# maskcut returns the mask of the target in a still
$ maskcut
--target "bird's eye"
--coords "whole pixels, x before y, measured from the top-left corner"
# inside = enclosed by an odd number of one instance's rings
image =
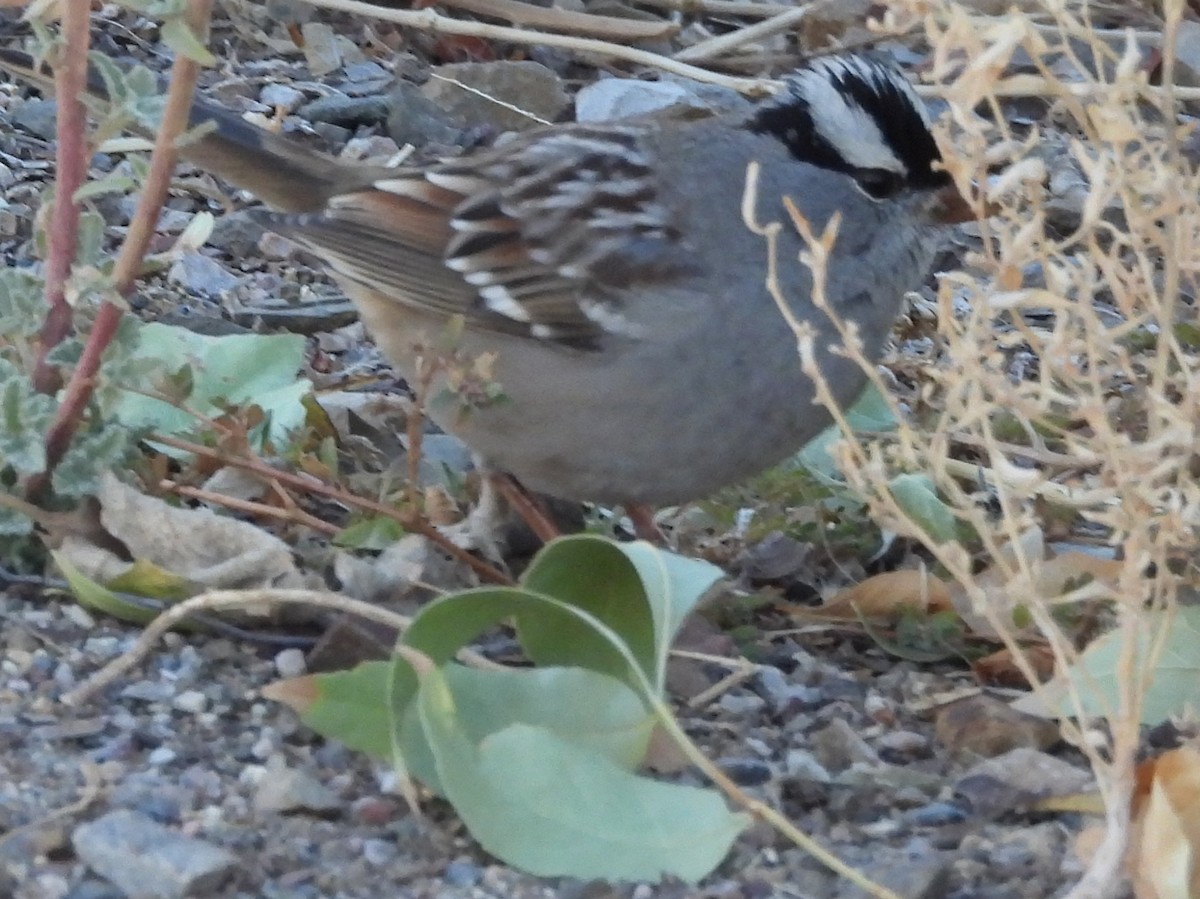
[[[865,168],[854,170],[853,176],[861,188],[870,196],[876,199],[884,199],[897,194],[903,185],[903,179],[902,175],[894,171],[878,168]]]

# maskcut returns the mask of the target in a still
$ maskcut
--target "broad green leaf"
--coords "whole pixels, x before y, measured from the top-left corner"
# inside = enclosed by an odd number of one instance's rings
[[[1145,725],[1155,725],[1189,708],[1200,709],[1200,606],[1181,606],[1171,612],[1146,611],[1140,618],[1132,672],[1144,680],[1139,720]],[[1077,691],[1084,715],[1096,717],[1114,715],[1118,707],[1121,684],[1119,661],[1122,644],[1122,632],[1113,630],[1099,638],[1085,649],[1075,666],[1012,704],[1019,710],[1048,717],[1074,717],[1077,708],[1070,698],[1071,690]],[[1152,668],[1150,652],[1159,635],[1163,637],[1162,651]]]
[[[221,415],[221,404],[255,403],[267,414],[269,439],[282,443],[290,432],[303,425],[305,414],[301,401],[311,388],[309,382],[296,376],[303,362],[305,339],[298,335],[229,335],[211,338],[182,328],[153,323],[140,327],[134,355],[141,361],[154,360],[162,373],[174,373],[190,366],[195,383],[186,405],[204,415]],[[160,399],[126,390],[116,404],[115,415],[128,426],[182,434],[196,427],[195,416]],[[139,381],[137,388],[153,387]]]
[[[889,482],[889,488],[898,505],[922,530],[931,540],[938,544],[950,542],[956,539],[956,518],[940,497],[928,476],[921,474],[903,474],[895,477]]]
[[[580,669],[527,669],[477,670],[452,663],[442,669],[462,708],[464,725],[474,742],[517,722],[550,728],[565,738],[589,743],[622,767],[633,768],[643,757],[653,722],[641,701],[626,687],[613,679]],[[351,748],[383,759],[392,756],[393,746],[387,693],[391,662],[365,662],[348,671],[313,674],[274,683],[266,693],[292,707],[310,728]],[[414,702],[406,709],[399,739],[404,762],[414,775],[438,794],[442,792]]]
[[[461,722],[461,710],[446,679],[437,671],[423,674],[418,700],[421,722],[429,738],[440,779],[448,797],[482,847],[507,862],[537,875],[653,881],[669,874],[693,883],[714,869],[748,821],[746,816],[731,814],[716,793],[695,788],[670,785],[634,776],[596,751],[565,740],[542,728],[517,724],[493,734],[476,745]]]
[[[680,625],[697,601],[722,575],[721,570],[706,562],[665,552],[644,542],[620,543],[587,534],[557,539],[537,555],[522,578],[524,587],[555,596],[598,617],[620,635],[637,658],[646,677],[661,691],[668,649]],[[596,644],[596,635],[579,622],[556,620],[568,628],[560,631],[547,620],[532,615],[517,629],[523,646],[536,663],[544,665],[577,665],[594,650],[603,656],[608,650]]]
[[[28,272],[12,268],[0,268],[0,333],[10,340],[19,337],[30,337],[39,333],[46,312],[42,281]]]
[[[308,675],[277,681],[264,688],[263,693],[270,698],[287,704],[299,714],[304,723],[324,736],[338,740],[349,748],[385,759],[392,756],[391,724],[389,719],[388,690],[392,665],[391,661],[372,661],[362,663],[350,670]]]
[[[550,630],[573,631],[578,622],[585,622],[600,638],[589,641],[592,648],[584,658],[572,660],[573,666],[615,676],[643,696],[653,695],[654,690],[628,646],[608,625],[586,612],[549,596],[518,588],[480,588],[444,596],[426,605],[414,619],[404,637],[404,644],[424,654],[437,666],[445,665],[457,651],[489,628],[509,619],[516,619],[518,631],[533,617],[548,619]],[[417,678],[410,666],[397,654],[394,661],[389,700],[393,715],[400,716],[416,696]],[[607,646],[607,654],[600,651]]]
[[[657,668],[654,617],[648,594],[637,569],[619,543],[594,535],[578,535],[558,539],[542,549],[532,561],[521,579],[522,587],[553,597],[590,613],[617,633],[629,648],[648,680],[655,681]],[[532,660],[538,665],[574,665],[621,676],[622,661],[614,657],[606,640],[582,619],[533,615],[523,618],[518,627],[518,638]],[[603,667],[611,662],[616,668]]]
[[[642,761],[656,720],[634,691],[611,677],[577,668],[551,668],[480,670],[451,663],[442,669],[456,701],[461,724],[467,737],[477,745],[490,735],[518,723],[546,729],[564,740],[589,747],[623,769],[632,770]],[[432,751],[421,724],[417,703],[412,703],[405,714],[396,742],[408,771],[437,794],[444,795]]]
[[[655,646],[654,655],[655,670],[649,673],[657,690],[664,688],[669,649],[684,620],[700,599],[725,574],[720,568],[707,562],[664,551],[644,541],[615,544],[637,569],[654,621]]]
[[[872,384],[868,384],[846,412],[847,421],[854,431],[880,432],[892,430],[896,425],[896,419],[887,399]],[[837,425],[831,425],[806,444],[795,458],[798,463],[806,469],[819,481],[829,486],[839,486],[843,484],[838,468],[830,452],[830,447],[844,436]]]

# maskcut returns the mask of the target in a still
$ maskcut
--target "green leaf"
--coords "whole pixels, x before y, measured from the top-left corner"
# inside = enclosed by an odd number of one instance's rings
[[[938,545],[956,540],[956,518],[950,509],[940,498],[930,478],[922,474],[904,474],[894,477],[889,483],[889,488],[898,505],[922,530],[927,537]]]
[[[308,726],[325,736],[336,739],[351,749],[364,752],[379,758],[390,758],[392,754],[392,727],[389,717],[388,693],[392,664],[388,661],[373,661],[360,664],[350,670],[308,675],[271,684],[272,698],[287,702]],[[277,689],[290,684],[302,684],[303,703],[294,702],[290,691]]]
[[[152,323],[139,327],[136,347],[131,354],[143,364],[152,360],[159,372],[174,373],[190,365],[195,384],[188,398],[188,406],[204,415],[220,416],[227,406],[253,402],[263,409],[269,422],[268,439],[284,443],[289,433],[303,425],[305,414],[301,399],[312,389],[308,381],[296,377],[303,362],[305,339],[299,335],[267,335],[243,334],[212,337],[168,325]],[[170,434],[186,433],[194,429],[197,421],[191,413],[156,398],[125,389],[115,407],[115,416],[129,427],[159,431]],[[144,377],[130,384],[139,388],[150,387]]]
[[[894,429],[897,422],[888,400],[869,382],[846,413],[847,422],[854,431],[884,432]],[[806,444],[795,458],[797,463],[806,469],[819,481],[829,486],[842,486],[843,482],[829,448],[844,436],[836,424],[827,428]]]
[[[117,172],[113,172],[101,178],[87,182],[76,191],[74,199],[76,203],[79,203],[102,196],[113,194],[125,194],[129,192],[136,186],[136,182],[128,176]]]
[[[439,671],[423,674],[418,700],[421,721],[432,747],[439,775],[448,797],[482,847],[511,864],[540,876],[649,880],[669,875],[694,883],[716,867],[748,820],[746,816],[731,814],[717,794],[696,788],[665,784],[632,775],[595,750],[568,741],[543,728],[517,724],[493,734],[476,746],[465,729],[454,693]]]
[[[548,630],[583,632],[575,622],[587,622],[599,638],[589,638],[589,651],[573,661],[575,666],[614,676],[644,696],[652,695],[654,690],[629,647],[610,627],[587,612],[550,596],[518,588],[478,588],[444,596],[426,605],[413,620],[403,639],[404,644],[428,656],[434,665],[443,666],[460,649],[488,629],[511,618],[516,618],[518,632],[534,617],[548,619]],[[390,703],[396,717],[401,716],[416,694],[417,676],[398,654],[394,659],[393,675],[390,687]]]
[[[81,497],[95,495],[99,490],[101,478],[108,471],[127,468],[126,462],[136,449],[135,435],[119,425],[110,421],[98,430],[77,435],[52,474],[52,483],[55,494],[61,497]]]
[[[147,624],[157,616],[158,612],[128,601],[84,575],[70,563],[64,553],[52,551],[51,555],[66,580],[71,592],[79,603],[86,608],[104,613],[123,621],[138,624]]]
[[[530,564],[522,578],[522,586],[563,600],[590,613],[617,632],[637,659],[645,676],[658,690],[662,689],[668,650],[681,623],[699,599],[724,573],[718,568],[706,562],[665,552],[645,542],[619,543],[594,535],[584,534],[558,539],[543,549]],[[594,652],[606,657],[608,649],[596,643],[597,635],[582,622],[531,616],[518,627],[519,638],[532,659],[539,665],[581,665],[603,670],[584,660]]]
[[[160,36],[163,42],[178,54],[186,57],[203,66],[212,66],[216,64],[216,59],[207,48],[197,37],[182,18],[172,18],[163,22],[160,32]]]
[[[1200,708],[1200,606],[1181,606],[1171,612],[1147,611],[1139,618],[1132,670],[1135,677],[1145,678],[1139,719],[1142,724],[1153,726],[1189,708]],[[1113,716],[1119,707],[1119,696],[1126,686],[1120,662],[1123,633],[1114,629],[1090,644],[1078,658],[1077,664],[1013,704],[1018,710],[1050,717],[1075,717],[1077,708],[1070,698],[1071,691],[1077,692],[1084,716]],[[1150,651],[1159,637],[1163,640],[1161,653],[1152,669],[1150,663]]]
[[[0,462],[22,475],[43,471],[45,467],[44,435],[53,418],[56,404],[50,397],[34,392],[27,378],[12,364],[0,357]]]
[[[332,539],[335,545],[347,548],[362,550],[383,550],[395,543],[405,534],[403,526],[393,518],[380,515],[361,520],[343,529]]]
[[[461,724],[468,738],[477,745],[490,735],[518,723],[547,729],[562,739],[589,747],[620,767],[632,771],[644,757],[656,719],[634,692],[614,678],[579,668],[550,668],[483,670],[452,664],[441,669],[456,699]],[[420,720],[416,702],[409,706],[397,734],[397,746],[407,769],[436,794],[445,795],[432,752]]]
[[[46,309],[42,281],[27,272],[11,268],[0,268],[0,334],[10,339],[18,337],[32,337],[40,332]]]
[[[653,683],[657,674],[655,622],[647,591],[634,564],[618,543],[593,535],[577,535],[553,541],[539,552],[520,579],[523,587],[553,597],[585,611],[612,629],[635,657],[645,677]],[[518,622],[518,638],[532,660],[539,665],[574,665],[623,677],[624,661],[613,656],[609,642],[585,620],[562,616],[529,615]]]
[[[22,513],[0,504],[0,537],[20,537],[33,533],[33,521]]]

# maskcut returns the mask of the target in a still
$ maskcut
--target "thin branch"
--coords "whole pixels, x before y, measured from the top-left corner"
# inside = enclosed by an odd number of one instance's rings
[[[649,51],[604,41],[454,19],[441,15],[432,9],[414,11],[385,8],[359,0],[303,0],[310,5],[390,22],[430,33],[472,36],[530,46],[550,46],[608,59],[618,59],[708,83],[719,84],[750,95],[762,95],[771,91],[776,84],[768,80],[728,77]]]
[[[71,332],[72,310],[66,299],[66,286],[76,252],[81,209],[74,196],[86,179],[89,147],[85,107],[81,99],[86,83],[88,50],[90,41],[89,24],[90,0],[64,0],[59,6],[62,14],[61,51],[56,68],[55,93],[57,111],[56,188],[48,229],[48,254],[46,263],[45,294],[48,307],[40,338],[39,356],[32,381],[39,391],[53,393],[60,385],[58,370],[46,364],[46,356]]]

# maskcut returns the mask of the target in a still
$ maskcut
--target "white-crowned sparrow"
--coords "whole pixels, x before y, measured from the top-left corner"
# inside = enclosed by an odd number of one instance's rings
[[[414,345],[433,343],[454,316],[462,316],[461,350],[468,356],[495,354],[494,376],[507,400],[461,415],[455,407],[430,410],[437,423],[530,488],[562,497],[621,503],[667,503],[698,498],[778,463],[823,429],[829,421],[799,363],[795,336],[766,289],[768,246],[743,223],[741,208],[747,163],[761,164],[757,204],[760,220],[787,222],[786,196],[818,230],[836,213],[842,221],[828,270],[826,293],[838,315],[856,325],[868,354],[876,354],[892,325],[902,294],[920,283],[935,249],[939,224],[962,220],[969,210],[943,170],[923,106],[901,72],[873,57],[847,56],[816,60],[789,77],[780,93],[746,113],[546,127],[474,155],[422,168],[367,168],[338,161],[247,124],[228,112],[197,100],[191,122],[216,121],[216,129],[180,149],[184,156],[279,208],[263,222],[324,258],[388,358],[407,376],[415,374]],[[788,227],[778,238],[778,278],[795,314],[815,326],[822,370],[840,402],[852,400],[865,382],[859,366],[830,350],[841,342],[832,323],[810,302],[810,271],[798,258],[803,240]],[[19,55],[5,52],[0,65],[30,73]]]

